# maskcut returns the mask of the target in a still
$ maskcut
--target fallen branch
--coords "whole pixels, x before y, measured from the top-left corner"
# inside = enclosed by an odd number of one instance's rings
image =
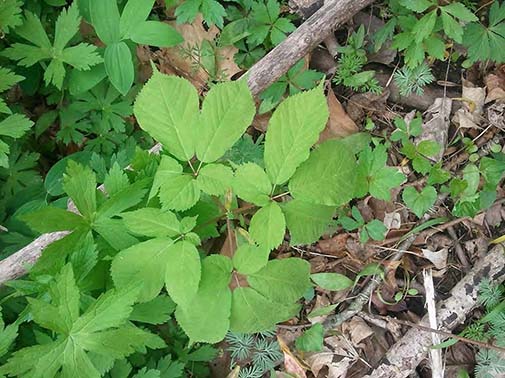
[[[348,20],[357,12],[374,2],[374,0],[327,0],[324,5],[320,8],[311,16],[280,44],[271,51],[248,71],[248,84],[253,94],[256,95],[271,85],[291,67],[313,49],[331,33],[339,25]]]
[[[253,94],[256,95],[278,79],[293,65],[319,43],[339,24],[351,18],[354,14],[375,0],[330,0],[285,40],[251,68],[248,73],[248,84]],[[52,243],[60,239],[65,235],[59,232],[42,235],[31,243],[0,262],[0,285],[10,280],[15,279],[26,274],[27,268],[37,261],[43,249]],[[159,144],[151,148],[151,152],[159,151]]]
[[[437,305],[437,322],[443,330],[450,331],[464,322],[468,313],[478,305],[477,298],[479,287],[484,278],[495,284],[501,284],[505,279],[505,255],[503,245],[498,245],[474,265],[473,269],[451,290],[451,297]],[[403,378],[408,377],[425,357],[432,341],[430,331],[423,331],[421,327],[412,328],[396,343],[389,349],[381,364],[371,374],[362,378]],[[427,314],[420,322],[421,326],[429,324]],[[442,335],[442,338],[447,338],[447,335]]]

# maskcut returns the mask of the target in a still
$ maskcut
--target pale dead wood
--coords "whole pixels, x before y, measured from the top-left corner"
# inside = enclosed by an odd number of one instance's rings
[[[340,25],[351,18],[357,12],[374,2],[374,0],[327,0],[324,5],[320,8],[280,44],[271,51],[248,71],[247,76],[248,84],[253,94],[256,95],[267,88],[286,72],[293,65],[313,49]]]
[[[45,248],[50,244],[61,239],[70,233],[66,231],[62,231],[42,235],[32,242],[17,252],[4,259],[0,263],[0,285],[7,281],[15,279],[25,274],[26,274],[28,268],[36,262]]]
[[[479,288],[483,279],[487,279],[493,284],[501,284],[505,279],[505,255],[503,245],[498,245],[474,265],[473,269],[451,290],[451,297],[437,305],[437,322],[442,330],[450,331],[464,322],[468,313],[478,305],[477,297]],[[431,332],[423,331],[419,328],[411,328],[398,342],[391,347],[379,366],[369,375],[362,378],[403,378],[408,377],[425,357],[432,342]],[[429,325],[428,314],[421,320],[420,325]],[[448,338],[443,336],[442,339]]]
[[[432,271],[430,270],[423,270],[423,274],[426,297],[426,306],[427,308],[430,327],[434,329],[438,329],[435,293]],[[444,378],[444,369],[443,358],[441,349],[431,349],[429,353],[432,373],[432,378]],[[431,336],[432,345],[438,345],[441,341],[440,335],[436,333],[432,333]]]
[[[349,19],[357,12],[368,5],[374,2],[374,0],[330,0],[285,40],[250,69],[247,78],[250,89],[256,95],[278,79],[292,66],[326,37],[336,26]],[[25,274],[27,265],[33,265],[40,256],[42,250],[65,235],[59,232],[43,235],[19,251],[0,262],[0,285],[9,280],[15,279]],[[157,144],[150,152],[159,151],[161,146]]]

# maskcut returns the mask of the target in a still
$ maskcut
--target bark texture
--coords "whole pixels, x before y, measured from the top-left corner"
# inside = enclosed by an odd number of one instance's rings
[[[498,245],[474,265],[473,269],[451,290],[451,296],[437,305],[437,322],[442,330],[451,331],[458,325],[464,322],[468,313],[478,305],[477,296],[480,285],[483,279],[488,279],[491,283],[500,284],[505,280],[505,250],[502,245]],[[432,343],[431,333],[412,327],[398,342],[391,347],[379,366],[371,374],[362,378],[407,378],[425,357]],[[429,326],[428,314],[421,319],[420,325]]]
[[[17,278],[27,273],[27,269],[37,261],[43,250],[45,248],[50,244],[61,239],[70,232],[63,231],[61,232],[57,232],[45,234],[42,235],[19,251],[0,261],[0,285],[6,282]]]
[[[256,95],[271,85],[291,67],[313,49],[340,25],[344,22],[352,18],[354,14],[374,2],[374,0],[327,0],[324,5],[320,8],[311,16],[280,44],[271,51],[248,71],[247,76],[248,84],[253,94]]]

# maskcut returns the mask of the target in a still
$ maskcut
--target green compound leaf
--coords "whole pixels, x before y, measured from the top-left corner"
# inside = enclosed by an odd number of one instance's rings
[[[426,186],[420,193],[414,187],[408,186],[410,187],[405,188],[402,195],[402,198],[405,203],[412,211],[416,216],[421,217],[433,206],[436,201],[437,197],[437,193],[435,188],[431,186]]]
[[[180,174],[179,176],[175,176],[161,185],[160,190],[159,197],[164,209],[183,211],[189,209],[198,202],[201,193],[196,180],[190,174]]]
[[[224,256],[220,255],[213,255],[206,258],[202,262],[202,268],[201,281],[198,290],[191,301],[186,306],[178,306],[176,313],[176,318],[178,322],[189,337],[191,342],[204,342],[213,343],[221,341],[225,337],[230,325],[230,313],[232,297],[229,286],[232,268],[231,260]]]
[[[235,172],[235,176],[233,184],[233,188],[238,197],[248,202],[254,203],[259,206],[266,206],[270,200],[269,195],[272,189],[272,186],[264,170],[256,164],[252,163],[245,163],[247,164],[240,165]]]
[[[182,241],[176,243],[169,247],[166,254],[165,283],[167,291],[174,302],[181,306],[187,306],[196,294],[199,286],[201,275],[201,264],[199,254],[195,246],[187,241]]]
[[[281,244],[284,237],[286,224],[284,216],[281,209],[277,203],[272,201],[264,207],[257,211],[252,218],[250,223],[249,232],[253,240],[257,242],[259,246],[271,250]]]
[[[290,303],[295,301],[302,297],[310,286],[310,282],[309,278],[310,272],[310,264],[305,260],[294,258],[288,258],[284,259],[269,261],[267,265],[259,271],[248,276],[247,280],[250,286],[267,298],[280,303]]]
[[[291,236],[290,245],[307,244],[315,242],[327,230],[335,212],[335,208],[331,206],[327,206],[310,203],[295,199],[281,204],[286,220],[287,227]]]
[[[155,208],[143,208],[130,212],[122,213],[121,216],[127,229],[135,234],[151,237],[174,237],[180,234],[180,223],[175,214],[169,211],[165,211]]]
[[[197,182],[201,190],[208,194],[217,196],[225,194],[228,189],[232,187],[233,179],[233,174],[232,169],[228,167],[221,164],[208,164],[201,169],[199,173],[197,178]]]
[[[324,329],[322,323],[317,323],[305,331],[302,335],[297,338],[295,342],[296,347],[299,351],[306,352],[317,352],[322,351],[323,347]]]
[[[268,249],[262,248],[258,246],[249,244],[243,244],[237,248],[233,257],[233,265],[236,270],[240,273],[245,275],[252,274],[257,272],[264,267],[267,263],[270,252]]]
[[[239,80],[239,81],[216,84],[208,93],[204,101],[197,130],[198,139],[196,143],[196,153],[199,160],[205,162],[213,162],[223,156],[227,150],[229,150],[242,135],[251,123],[256,111],[253,98],[245,80]],[[176,92],[177,97],[181,95]]]
[[[389,201],[391,197],[390,191],[394,188],[400,186],[406,179],[404,175],[395,168],[386,166],[387,156],[387,148],[383,145],[378,145],[373,150],[369,147],[362,151],[359,157],[357,170],[356,187],[356,197],[364,197],[369,191],[372,196],[378,199]]]
[[[111,267],[111,273],[114,283],[117,288],[122,288],[127,287],[137,280],[141,288],[138,300],[142,302],[147,302],[153,300],[160,292],[163,287],[165,279],[165,269],[167,262],[167,254],[173,244],[172,240],[167,238],[158,238],[137,244],[118,253],[112,262]]]
[[[199,109],[199,102],[197,90],[187,80],[174,76],[162,74],[155,70],[153,75],[140,92],[134,105],[134,113],[141,128],[162,144],[165,149],[180,160],[190,160],[195,152],[194,142],[197,136],[195,132]]]
[[[267,173],[272,183],[277,185],[285,183],[294,173],[297,167],[308,158],[310,149],[317,141],[320,133],[324,128],[329,115],[326,100],[322,88],[318,87],[311,90],[289,97],[279,105],[270,120],[265,142],[265,164]]]
[[[233,290],[233,295],[230,322],[230,330],[234,332],[245,333],[256,333],[272,329],[278,323],[289,319],[296,315],[299,309],[299,305],[293,303],[287,305],[274,302],[266,298],[250,287],[241,287]]]
[[[326,290],[337,291],[346,289],[352,287],[353,281],[344,275],[336,273],[317,273],[310,276],[313,282],[319,287]]]
[[[328,140],[320,145],[298,169],[289,184],[290,191],[294,198],[312,203],[330,206],[339,206],[346,203],[352,199],[355,189],[356,169],[357,167],[355,158],[351,150],[340,140]]]

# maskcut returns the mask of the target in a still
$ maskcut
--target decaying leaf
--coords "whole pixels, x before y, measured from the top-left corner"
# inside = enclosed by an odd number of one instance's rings
[[[452,107],[452,99],[445,97],[447,98],[437,98],[432,105],[426,112],[426,119],[429,119],[423,125],[423,130],[421,136],[415,140],[419,142],[427,140],[433,141],[439,144],[441,148],[437,154],[433,156],[434,161],[438,161],[443,157],[446,146],[447,145],[450,116]]]
[[[423,257],[427,259],[431,262],[432,262],[436,269],[441,270],[446,268],[447,266],[448,248],[443,248],[437,251],[432,251],[428,249],[422,249],[422,253]]]
[[[327,100],[329,111],[329,119],[327,125],[320,135],[319,144],[328,139],[342,138],[360,131],[355,123],[347,114],[341,103],[337,99],[332,89],[330,89],[327,96]]]
[[[495,74],[489,74],[485,80],[487,91],[487,95],[485,101],[487,103],[494,101],[498,101],[500,102],[505,101],[505,78]]]
[[[349,335],[350,339],[354,346],[358,346],[361,342],[374,334],[374,332],[372,329],[362,318],[355,316],[350,320],[342,325],[343,332]]]
[[[476,87],[470,82],[466,80],[463,80],[462,103],[462,107],[457,111],[452,120],[453,122],[457,124],[462,128],[479,128],[482,118],[484,103],[485,105],[486,92],[485,88]]]
[[[199,14],[193,23],[189,23],[179,24],[174,21],[169,23],[183,36],[184,42],[180,45],[176,47],[159,49],[153,56],[159,61],[159,68],[162,73],[175,73],[188,79],[199,89],[204,87],[209,79],[216,75],[218,79],[228,80],[235,74],[242,71],[235,63],[233,58],[238,49],[233,46],[220,47],[216,47],[213,42],[219,33],[219,29],[214,25],[207,29],[203,26],[203,19]]]

